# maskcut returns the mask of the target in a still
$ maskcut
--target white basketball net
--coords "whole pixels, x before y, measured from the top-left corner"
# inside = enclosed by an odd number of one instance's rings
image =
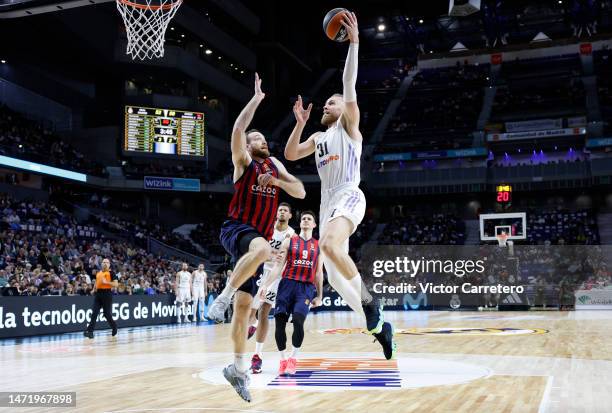
[[[501,234],[497,236],[499,246],[504,247],[507,245],[508,235],[506,234]]]
[[[184,0],[116,0],[117,7],[125,23],[128,40],[126,54],[131,55],[132,59],[138,59],[142,60],[163,57],[164,53],[164,47],[165,33],[169,23]]]

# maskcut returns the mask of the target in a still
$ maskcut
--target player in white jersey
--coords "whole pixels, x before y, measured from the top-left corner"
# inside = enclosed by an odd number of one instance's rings
[[[186,310],[186,304],[191,301],[192,293],[191,274],[188,270],[188,263],[182,263],[182,270],[176,273],[175,291],[176,295],[177,317],[178,323],[181,323],[181,315],[183,315],[185,323],[189,321]]]
[[[197,314],[198,316],[197,320],[202,321],[204,317],[204,311],[205,301],[207,294],[207,275],[204,264],[202,263],[198,265],[198,269],[193,272],[192,276],[193,308],[192,312],[194,322]]]
[[[251,371],[255,374],[261,373],[263,347],[269,328],[269,322],[268,318],[270,311],[274,306],[278,287],[280,281],[279,277],[268,289],[264,300],[261,299],[259,292],[253,299],[251,317],[251,325],[248,332],[248,339],[256,332],[256,349],[251,361]],[[278,206],[276,219],[273,236],[269,241],[272,251],[272,258],[264,263],[263,268],[263,273],[258,282],[259,287],[265,285],[270,273],[274,266],[282,244],[284,240],[290,237],[296,233],[288,224],[292,217],[290,204],[283,202]]]
[[[312,103],[305,110],[300,96],[296,102],[293,109],[297,123],[286,145],[284,157],[288,160],[298,160],[314,153],[318,172],[321,180],[320,239],[319,243],[330,285],[337,291],[353,310],[365,317],[367,329],[382,345],[384,354],[387,359],[392,358],[395,350],[393,339],[393,328],[390,323],[384,321],[379,301],[372,297],[363,283],[355,263],[348,254],[348,240],[364,217],[366,205],[364,194],[359,188],[360,180],[360,162],[363,138],[359,128],[360,115],[355,88],[357,76],[359,35],[357,20],[354,13],[346,13],[342,23],[348,34],[350,44],[343,74],[343,94],[334,94],[326,101],[321,122],[328,129],[324,132],[313,133],[305,142],[300,143],[300,138],[311,111]]]

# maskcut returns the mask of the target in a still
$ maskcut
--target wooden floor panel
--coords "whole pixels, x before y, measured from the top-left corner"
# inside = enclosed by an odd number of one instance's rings
[[[612,400],[608,385],[612,380],[612,313],[508,313],[401,313],[387,314],[399,330],[434,328],[441,329],[480,328],[471,336],[455,330],[453,334],[395,334],[399,347],[397,366],[402,375],[409,370],[412,362],[424,367],[431,363],[432,371],[418,370],[424,381],[431,375],[462,376],[461,365],[485,369],[488,373],[458,384],[440,385],[412,388],[402,379],[403,388],[390,390],[370,389],[353,390],[332,388],[309,390],[265,386],[252,387],[253,403],[244,403],[228,385],[208,381],[206,374],[217,371],[232,360],[229,326],[181,326],[122,330],[115,339],[106,332],[98,332],[95,340],[88,340],[77,334],[16,342],[0,342],[0,388],[5,391],[77,391],[77,408],[68,409],[30,408],[26,412],[183,412],[245,411],[286,412],[462,412],[472,413],[509,412],[607,412]],[[358,328],[361,321],[352,313],[317,314],[308,320],[303,352],[313,366],[322,358],[380,358],[379,344],[372,342],[372,337],[353,330],[348,334],[323,334],[324,330]],[[264,351],[264,370],[271,373],[276,369],[272,326]],[[525,334],[496,336],[493,329],[518,328]],[[440,366],[447,366],[449,370],[440,372]],[[17,410],[0,408],[3,413]]]

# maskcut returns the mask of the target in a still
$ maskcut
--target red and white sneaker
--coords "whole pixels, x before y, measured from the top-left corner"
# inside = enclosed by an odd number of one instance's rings
[[[278,374],[279,376],[283,376],[286,375],[286,372],[288,364],[288,360],[281,360],[280,363]]]
[[[286,375],[294,375],[296,374],[297,360],[294,358],[290,358],[287,360],[287,364],[285,372]]]
[[[251,363],[251,370],[253,374],[260,374],[262,370],[262,360],[259,355],[255,354],[252,358]]]
[[[258,328],[252,325],[248,327],[248,335],[247,339],[250,339],[255,333],[257,329]]]

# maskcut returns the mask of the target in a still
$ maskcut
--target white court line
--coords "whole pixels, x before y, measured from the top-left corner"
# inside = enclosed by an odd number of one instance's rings
[[[241,409],[225,408],[200,407],[198,408],[160,408],[138,409],[121,410],[111,411],[106,411],[102,413],[125,413],[148,412],[153,412],[176,411],[196,411],[203,410],[207,411],[212,410],[218,411],[233,412],[239,412],[262,413],[275,413],[270,411],[250,410]]]
[[[545,413],[548,409],[550,401],[549,400],[552,387],[553,380],[553,376],[548,376],[547,382],[542,399],[539,406],[538,413]]]

